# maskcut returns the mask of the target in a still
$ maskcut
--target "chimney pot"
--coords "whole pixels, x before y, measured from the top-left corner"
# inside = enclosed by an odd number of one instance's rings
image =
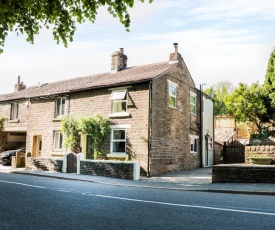
[[[179,52],[178,51],[178,43],[173,43],[175,49],[175,53]]]

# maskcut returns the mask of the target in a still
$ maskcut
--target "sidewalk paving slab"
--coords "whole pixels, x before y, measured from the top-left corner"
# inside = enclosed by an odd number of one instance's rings
[[[111,185],[133,187],[144,188],[163,189],[183,191],[213,192],[222,193],[244,194],[267,195],[275,196],[275,184],[251,183],[211,183],[212,179],[212,168],[195,169],[162,175],[148,178],[146,177],[141,177],[140,180],[130,180],[107,177],[100,176],[82,175],[71,173],[62,173],[49,171],[35,170],[27,170],[23,168],[11,170],[4,169],[0,166],[0,172],[7,172],[27,175],[48,177],[61,179],[82,181],[98,183]]]

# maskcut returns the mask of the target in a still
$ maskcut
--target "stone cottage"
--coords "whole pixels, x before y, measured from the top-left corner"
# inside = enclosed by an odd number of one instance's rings
[[[202,166],[202,148],[200,144],[200,124],[201,120],[200,113],[200,91],[196,89],[192,78],[182,57],[178,52],[178,44],[174,43],[174,52],[170,54],[168,61],[140,66],[127,67],[127,57],[122,49],[112,54],[111,70],[109,72],[38,85],[27,87],[21,82],[19,77],[13,93],[0,95],[0,116],[5,117],[4,127],[0,133],[0,145],[2,151],[8,149],[26,145],[26,151],[31,153],[32,157],[61,157],[65,150],[62,146],[63,137],[60,131],[60,123],[63,117],[68,115],[76,118],[98,114],[108,117],[112,124],[111,131],[105,154],[106,158],[110,159],[115,158],[135,160],[141,162],[141,169],[149,175],[154,175],[198,167]],[[91,156],[92,151],[87,147],[92,138],[83,134],[81,143],[82,151],[88,160]]]

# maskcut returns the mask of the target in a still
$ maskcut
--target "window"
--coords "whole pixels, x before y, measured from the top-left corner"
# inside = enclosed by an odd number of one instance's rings
[[[176,90],[177,84],[174,83],[170,81],[168,81],[169,85],[168,88],[169,86],[169,107],[176,108]]]
[[[64,97],[59,97],[61,98],[57,98],[56,101],[56,117],[60,117],[65,115],[65,108],[66,98]]]
[[[208,149],[213,150],[213,139],[214,138],[210,137],[208,139]]]
[[[18,111],[19,103],[11,103],[11,110],[10,119],[13,120],[18,119]]]
[[[192,92],[190,92],[190,102],[191,114],[197,115],[196,114],[196,109],[197,111],[196,104],[196,94]]]
[[[190,152],[193,153],[198,153],[198,138],[200,137],[192,135],[190,137]]]
[[[112,100],[112,113],[120,113],[127,112],[127,90],[120,90],[116,91],[113,91],[110,99]]]
[[[111,134],[111,153],[117,153],[126,154],[126,130],[124,129],[112,129]]]
[[[61,132],[60,131],[56,131],[55,133],[54,131],[54,144],[53,149],[56,150],[62,150],[63,138],[63,136]]]

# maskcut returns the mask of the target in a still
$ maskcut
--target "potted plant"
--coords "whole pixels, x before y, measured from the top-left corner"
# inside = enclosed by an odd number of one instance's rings
[[[250,164],[256,164],[267,165],[271,164],[272,159],[273,158],[268,155],[269,154],[259,153],[250,153],[248,156],[248,157]]]

